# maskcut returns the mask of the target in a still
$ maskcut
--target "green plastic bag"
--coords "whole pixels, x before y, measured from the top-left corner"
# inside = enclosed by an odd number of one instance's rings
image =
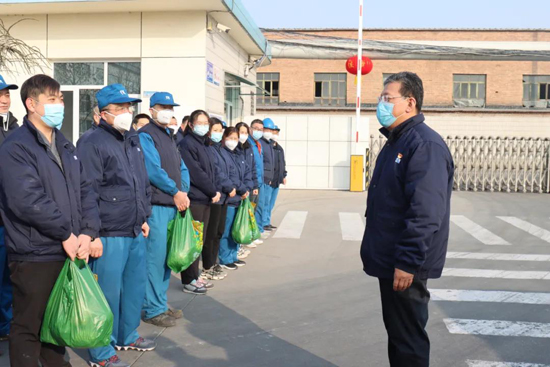
[[[244,245],[252,243],[253,239],[253,234],[249,212],[250,202],[248,198],[242,200],[240,205],[237,211],[233,225],[231,234],[234,241],[238,244],[242,244]]]
[[[248,212],[250,219],[250,223],[252,231],[252,239],[253,241],[257,240],[261,238],[261,233],[254,214],[254,209],[251,202],[249,200],[249,205]]]
[[[179,273],[187,269],[201,255],[203,244],[203,222],[194,221],[190,210],[186,210],[185,216],[178,212],[175,219],[169,222],[168,227],[168,248],[167,265],[174,272]]]
[[[67,259],[54,286],[47,305],[41,330],[41,341],[47,343],[75,348],[93,348],[106,346],[110,344],[113,325],[113,315],[102,291],[85,261],[77,259],[73,261]]]

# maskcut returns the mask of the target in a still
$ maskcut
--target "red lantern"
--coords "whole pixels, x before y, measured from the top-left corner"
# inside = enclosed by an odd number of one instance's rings
[[[358,67],[357,60],[358,59],[357,55],[356,55],[349,58],[346,63],[346,68],[348,72],[354,75],[357,75],[358,71]],[[361,73],[363,75],[365,75],[371,72],[373,68],[373,64],[371,59],[365,56],[362,56],[362,60]]]

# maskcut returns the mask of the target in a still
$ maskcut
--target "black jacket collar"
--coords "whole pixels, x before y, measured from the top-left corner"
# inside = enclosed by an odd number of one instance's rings
[[[406,132],[412,128],[425,121],[424,114],[420,113],[412,117],[402,123],[391,131],[386,128],[381,128],[379,131],[387,138],[390,144],[396,141]]]

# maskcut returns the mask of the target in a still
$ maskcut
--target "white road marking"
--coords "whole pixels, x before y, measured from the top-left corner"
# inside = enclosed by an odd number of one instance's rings
[[[506,303],[523,304],[546,305],[550,305],[550,293],[522,292],[498,291],[465,290],[445,289],[430,289],[431,297],[433,301],[473,302],[483,302]]]
[[[542,228],[523,220],[516,217],[498,216],[498,218],[518,228],[527,232],[532,235],[537,237],[549,243],[550,243],[550,231]]]
[[[481,269],[457,268],[445,268],[443,271],[443,276],[450,277],[494,278],[507,279],[533,279],[550,280],[550,272],[542,271],[513,271],[503,270]]]
[[[489,260],[512,261],[529,261],[546,262],[550,261],[550,255],[521,254],[499,253],[484,253],[462,252],[447,252],[447,258],[454,259],[466,259]]]
[[[521,362],[501,362],[491,361],[471,360],[466,361],[468,367],[550,367],[550,365],[537,364]]]
[[[518,336],[525,337],[550,338],[550,324],[544,323],[507,321],[495,320],[486,320],[464,319],[446,318],[444,322],[448,330],[452,334],[475,335],[500,336]]]
[[[286,214],[282,222],[272,238],[277,238],[300,239],[306,220],[308,212],[302,211],[290,211],[286,213]]]
[[[363,222],[359,213],[349,213],[339,212],[340,225],[342,234],[342,239],[346,241],[362,241],[365,228]]]
[[[486,245],[510,245],[510,243],[493,233],[481,226],[472,221],[466,217],[461,215],[451,215],[451,221],[458,226],[475,238],[481,242]]]

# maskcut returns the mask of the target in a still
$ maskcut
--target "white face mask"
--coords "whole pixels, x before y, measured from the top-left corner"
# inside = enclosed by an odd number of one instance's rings
[[[243,144],[248,140],[249,135],[247,134],[240,134],[239,137],[239,142]]]
[[[121,132],[125,132],[130,130],[132,124],[132,120],[133,118],[131,113],[124,113],[116,116],[108,112],[106,113],[114,117],[114,128],[115,128]]]
[[[238,143],[237,141],[231,140],[226,140],[225,144],[227,148],[231,150],[232,151],[237,147]]]
[[[267,140],[271,140],[273,135],[274,134],[270,132],[266,132],[264,131],[263,137]]]
[[[171,122],[172,117],[174,117],[174,111],[169,109],[159,111],[155,109],[152,109],[157,112],[157,121],[161,124],[167,125],[167,124]]]
[[[169,125],[168,128],[170,128],[174,133],[175,134],[176,134],[179,128],[179,126],[177,125]]]
[[[271,140],[275,141],[276,143],[279,139],[279,135],[274,135],[276,134],[272,135]]]

